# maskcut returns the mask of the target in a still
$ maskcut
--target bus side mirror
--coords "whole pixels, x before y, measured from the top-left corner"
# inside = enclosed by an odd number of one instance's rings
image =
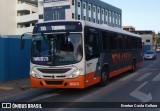
[[[21,37],[21,50],[23,50],[25,46],[25,40],[23,39],[24,33]]]

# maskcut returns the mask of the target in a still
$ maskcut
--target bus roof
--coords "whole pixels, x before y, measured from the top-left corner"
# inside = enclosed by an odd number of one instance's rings
[[[86,26],[88,26],[100,29],[105,30],[106,30],[119,33],[128,35],[132,36],[141,37],[140,35],[129,32],[117,27],[112,27],[105,24],[98,24],[86,21],[85,22]]]
[[[63,20],[58,20],[54,21],[50,21],[37,23],[38,24],[48,23],[61,22],[73,22],[71,21],[76,22],[80,22],[84,25],[82,26],[89,26],[94,28],[103,29],[101,30],[106,30],[119,33],[128,35],[138,37],[142,37],[140,35],[129,32],[124,30],[120,28],[114,27],[109,26],[105,24],[100,24],[89,22],[90,21],[76,20],[69,21]]]

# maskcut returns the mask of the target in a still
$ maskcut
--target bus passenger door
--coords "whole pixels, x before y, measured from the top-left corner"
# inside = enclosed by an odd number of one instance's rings
[[[100,54],[99,39],[99,33],[92,33],[92,32],[87,35],[89,36],[86,36],[85,40],[85,44],[86,60],[86,79],[85,77],[86,86],[88,86],[94,84],[93,81],[94,83],[95,74],[97,66],[98,61]]]

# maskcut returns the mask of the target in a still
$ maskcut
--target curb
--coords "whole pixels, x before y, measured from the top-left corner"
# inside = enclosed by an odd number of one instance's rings
[[[12,95],[13,96],[7,97],[0,99],[0,102],[20,102],[21,101],[22,102],[30,98],[32,98],[36,96],[36,95],[40,95],[50,91],[55,89],[34,89],[30,88],[30,90],[27,90],[24,92],[17,93]],[[29,88],[27,86],[24,88]]]

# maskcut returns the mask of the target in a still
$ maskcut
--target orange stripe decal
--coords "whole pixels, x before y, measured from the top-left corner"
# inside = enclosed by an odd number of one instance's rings
[[[110,72],[109,76],[110,78],[120,74],[132,69],[132,66],[128,66],[128,67],[121,69],[118,70],[113,72]]]
[[[136,66],[139,66],[143,63],[141,62],[137,63],[136,62]]]
[[[95,73],[96,72],[91,72],[93,73],[89,73],[85,75],[85,87],[87,87],[97,83],[100,82],[100,77],[95,77],[97,78],[94,77]]]
[[[110,72],[109,76],[110,78],[125,72],[131,70],[132,68],[132,66],[129,66],[115,71],[114,72]],[[141,62],[137,63],[136,62],[136,66],[140,66],[141,64]]]

